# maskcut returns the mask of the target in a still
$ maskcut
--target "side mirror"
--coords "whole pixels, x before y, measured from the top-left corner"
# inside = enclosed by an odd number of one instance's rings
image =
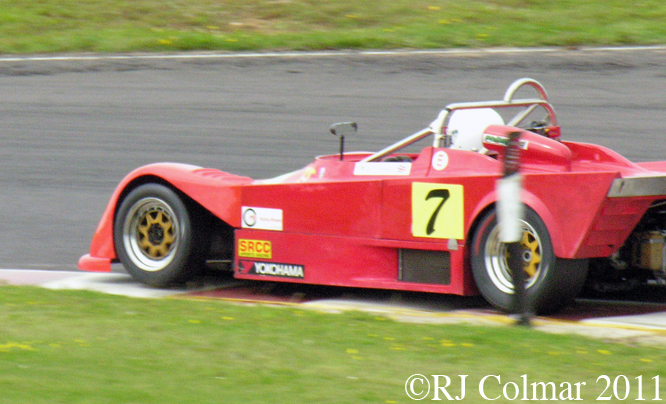
[[[356,122],[344,122],[340,123],[333,124],[330,128],[330,130],[333,135],[340,136],[342,137],[355,134],[357,132],[358,126]]]
[[[340,161],[342,161],[344,156],[344,140],[345,136],[353,135],[357,133],[358,126],[356,122],[344,122],[333,124],[330,128],[330,132],[334,135],[340,137]]]

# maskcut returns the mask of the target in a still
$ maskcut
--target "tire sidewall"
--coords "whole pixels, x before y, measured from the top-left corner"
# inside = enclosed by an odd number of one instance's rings
[[[116,214],[114,222],[114,242],[118,258],[131,276],[142,283],[154,286],[166,286],[182,282],[188,275],[187,265],[193,252],[193,236],[192,221],[187,207],[178,194],[168,187],[158,184],[151,183],[139,186],[130,192],[123,200]],[[174,256],[168,264],[161,269],[152,271],[145,270],[138,266],[131,256],[135,254],[127,249],[124,243],[124,227],[127,216],[135,205],[146,198],[154,198],[158,199],[170,208],[174,216],[172,220],[177,223],[177,230],[178,244]]]

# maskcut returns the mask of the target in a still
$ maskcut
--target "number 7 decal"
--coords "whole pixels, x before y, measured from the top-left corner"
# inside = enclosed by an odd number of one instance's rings
[[[417,237],[423,237],[447,239],[464,239],[464,199],[463,186],[454,184],[420,183],[412,183],[412,234]]]
[[[428,222],[426,229],[426,234],[429,236],[435,232],[434,224],[435,224],[438,215],[443,205],[449,197],[450,193],[448,189],[434,189],[429,191],[426,197],[426,202],[432,198],[441,198],[441,202],[437,206],[435,210],[432,214]]]

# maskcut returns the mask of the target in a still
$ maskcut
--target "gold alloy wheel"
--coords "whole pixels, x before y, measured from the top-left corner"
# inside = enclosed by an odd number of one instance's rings
[[[136,266],[145,271],[154,272],[165,268],[173,259],[178,247],[178,219],[169,205],[161,199],[153,197],[148,197],[137,201],[130,209],[123,224],[123,242],[129,257]]]
[[[513,294],[514,289],[511,271],[507,264],[508,253],[506,245],[499,240],[499,226],[495,226],[490,233],[486,241],[485,254],[484,258],[486,269],[491,281],[496,288],[508,294]],[[524,220],[520,222],[523,229],[523,236],[520,242],[523,265],[523,269],[527,275],[526,284],[526,288],[531,287],[536,281],[541,270],[542,254],[542,248],[541,241],[538,234],[532,226]]]
[[[541,260],[541,250],[539,242],[535,235],[527,231],[524,231],[522,239],[520,243],[522,251],[522,256],[524,264],[524,270],[528,276],[528,280],[534,277],[538,271]]]
[[[152,259],[157,260],[167,255],[173,246],[175,241],[174,226],[171,218],[168,213],[157,207],[152,210],[146,211],[140,219],[137,229],[138,244],[147,256]]]

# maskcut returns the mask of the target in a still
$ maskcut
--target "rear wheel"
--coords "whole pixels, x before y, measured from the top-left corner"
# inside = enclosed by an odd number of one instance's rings
[[[526,274],[526,290],[528,310],[542,314],[551,313],[559,310],[571,302],[581,290],[587,274],[587,260],[566,260],[555,257],[550,236],[544,223],[533,210],[526,208],[524,217],[521,221],[523,235],[520,243],[523,268]],[[507,246],[499,240],[499,228],[495,211],[491,211],[482,218],[472,239],[471,261],[473,274],[478,288],[485,299],[501,310],[510,311],[513,307],[514,286],[511,271],[507,263]]]
[[[118,257],[129,274],[140,282],[154,286],[165,286],[186,281],[190,277],[200,268],[196,237],[197,235],[191,212],[178,194],[168,187],[158,184],[150,183],[138,187],[129,193],[120,206],[115,219],[114,228],[114,240]]]

